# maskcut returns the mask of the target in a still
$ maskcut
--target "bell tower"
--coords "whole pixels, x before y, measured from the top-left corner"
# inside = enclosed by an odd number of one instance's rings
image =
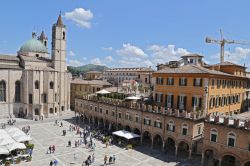
[[[54,24],[52,28],[52,56],[53,66],[56,71],[60,72],[64,72],[67,70],[66,67],[66,26],[63,24],[61,14],[60,14],[58,18],[57,23]]]

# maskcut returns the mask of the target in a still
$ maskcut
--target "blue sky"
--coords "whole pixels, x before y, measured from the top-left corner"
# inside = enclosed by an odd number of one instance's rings
[[[39,0],[41,1],[27,0],[23,1],[17,0],[0,1],[0,18],[1,22],[0,31],[0,53],[10,54],[14,54],[24,42],[31,38],[31,32],[35,31],[39,33],[44,30],[49,39],[49,44],[51,40],[51,25],[56,22],[59,12],[62,11],[64,24],[66,24],[68,32],[67,49],[67,63],[76,66],[90,63],[99,64],[104,64],[110,67],[149,66],[154,66],[158,63],[162,63],[172,60],[179,59],[181,55],[188,53],[199,53],[205,55],[205,61],[213,64],[219,62],[219,46],[215,44],[206,44],[204,41],[206,36],[210,36],[216,38],[220,38],[219,30],[222,28],[225,38],[246,41],[250,41],[250,1],[244,0],[240,1],[216,0],[205,1],[191,0],[187,1],[179,0],[172,1],[164,0],[98,0]],[[233,44],[225,46],[226,60],[237,63],[250,67],[250,45],[238,45]]]

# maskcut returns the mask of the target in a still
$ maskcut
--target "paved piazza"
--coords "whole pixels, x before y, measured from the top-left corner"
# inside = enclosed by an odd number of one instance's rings
[[[31,129],[30,134],[33,140],[32,141],[35,145],[33,153],[32,162],[26,162],[22,161],[19,165],[26,166],[44,166],[49,165],[50,160],[57,159],[58,161],[58,166],[68,166],[72,165],[81,166],[84,160],[86,160],[87,156],[93,153],[93,151],[91,152],[82,145],[78,148],[74,148],[74,141],[79,139],[81,137],[73,132],[68,131],[69,125],[72,125],[72,120],[62,120],[64,127],[54,126],[54,119],[47,120],[34,122],[35,121],[24,120],[18,119],[16,126],[22,128],[23,126],[30,125]],[[111,165],[122,166],[175,166],[173,165],[182,166],[198,166],[199,161],[191,161],[185,160],[177,162],[176,161],[173,156],[170,156],[161,152],[157,150],[154,150],[140,146],[135,149],[127,150],[123,148],[118,147],[114,145],[107,148],[100,141],[94,140],[96,145],[95,154],[95,163],[91,166],[99,166],[103,165],[103,160],[105,153],[107,156],[112,155],[116,155],[116,163]],[[46,154],[47,150],[50,145],[55,145],[56,149],[54,154]],[[64,129],[68,130],[66,136],[62,136],[62,130]],[[70,139],[72,142],[72,147],[67,147],[68,142]]]

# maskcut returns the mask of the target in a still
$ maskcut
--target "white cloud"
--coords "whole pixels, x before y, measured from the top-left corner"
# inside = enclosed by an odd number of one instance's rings
[[[71,56],[75,56],[75,53],[72,51],[70,51],[69,54]]]
[[[84,63],[78,60],[70,60],[72,59],[68,60],[67,66],[75,66],[75,67],[84,65]]]
[[[74,10],[70,12],[66,12],[64,16],[67,20],[71,20],[79,26],[83,28],[91,28],[91,22],[90,22],[93,17],[93,13],[89,10],[86,10],[82,8],[78,8],[74,9]]]
[[[224,58],[226,62],[227,61],[234,63],[238,63],[236,64],[243,63],[241,62],[245,63],[246,62],[243,62],[249,55],[250,57],[250,49],[248,48],[237,47],[232,51],[225,51],[224,56],[225,54]],[[219,60],[220,58],[220,53],[216,53],[218,54],[215,54],[211,56],[210,55],[210,59],[215,59]]]
[[[103,47],[102,49],[106,51],[112,51],[114,49],[111,47]]]
[[[90,61],[92,64],[98,65],[101,65],[102,63],[100,59],[99,58],[95,58]]]
[[[113,60],[112,56],[107,56],[106,58],[105,56],[105,60],[108,62],[112,62]]]
[[[140,48],[136,46],[132,45],[129,43],[125,44],[123,44],[123,47],[115,52],[118,53],[116,54],[123,56],[141,57],[142,59],[142,57],[146,58],[147,56],[147,54]]]

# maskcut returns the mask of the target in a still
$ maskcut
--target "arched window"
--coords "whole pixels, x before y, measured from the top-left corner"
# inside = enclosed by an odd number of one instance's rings
[[[16,81],[15,84],[15,102],[20,102],[21,100],[21,85],[20,81]]]
[[[35,82],[35,89],[39,89],[39,81],[37,79]]]
[[[50,89],[54,89],[54,82],[52,80],[49,85],[50,85]]]
[[[53,114],[53,108],[50,108],[49,111],[50,114]]]
[[[236,134],[232,132],[230,132],[229,134],[228,132],[227,139],[228,141],[227,142],[228,146],[233,147],[235,146],[236,140]]]
[[[182,127],[182,135],[187,135],[188,131],[188,127],[187,124],[183,124]]]
[[[210,134],[210,141],[213,142],[217,142],[217,140],[218,134],[216,129],[211,129]]]
[[[0,83],[0,102],[3,101],[1,102],[6,101],[6,84],[4,80],[3,79]]]
[[[63,32],[63,40],[65,40],[66,36],[65,32]]]
[[[175,125],[173,121],[171,119],[167,125],[167,130],[173,132],[175,132]]]

